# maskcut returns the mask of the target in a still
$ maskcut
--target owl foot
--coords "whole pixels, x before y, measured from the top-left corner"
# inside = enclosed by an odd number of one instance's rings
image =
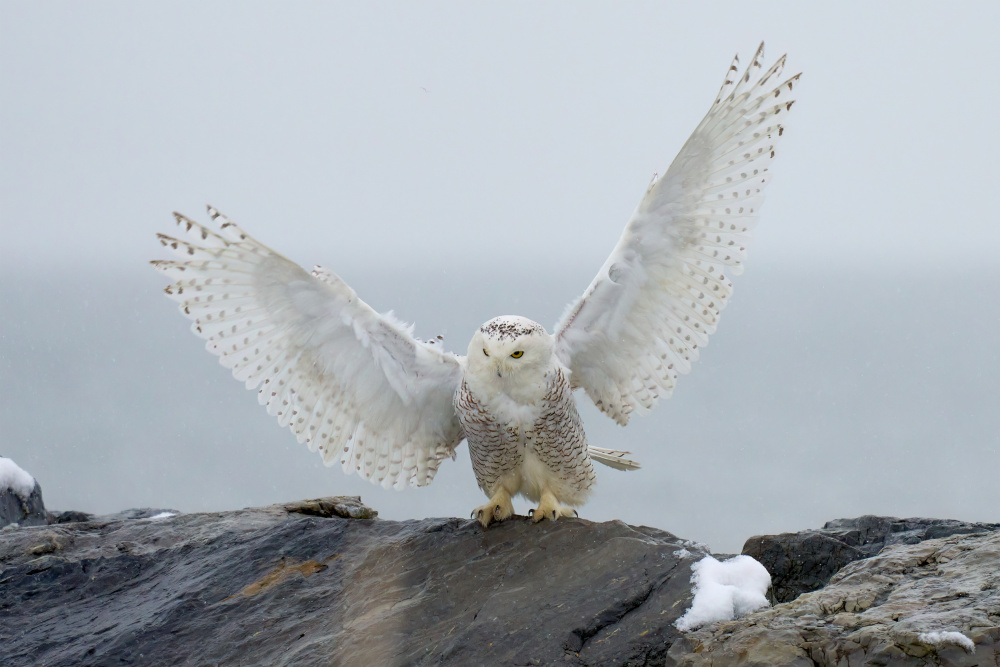
[[[488,527],[491,523],[497,523],[505,520],[513,515],[514,511],[510,495],[506,490],[502,488],[494,494],[489,503],[476,508],[472,513],[472,517],[478,520],[484,528]]]
[[[529,515],[535,523],[539,522],[544,519],[548,519],[554,521],[561,517],[566,517],[579,516],[576,510],[560,504],[551,492],[543,492],[538,508],[529,511]]]

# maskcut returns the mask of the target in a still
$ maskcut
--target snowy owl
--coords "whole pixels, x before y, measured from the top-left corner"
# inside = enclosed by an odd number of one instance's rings
[[[594,461],[626,471],[640,467],[626,452],[589,446],[572,392],[580,387],[606,415],[625,426],[633,412],[647,413],[659,397],[670,395],[679,374],[687,373],[715,327],[733,288],[724,272],[740,273],[750,232],[758,217],[783,119],[793,103],[789,96],[799,75],[778,82],[786,58],[764,71],[762,45],[742,75],[734,59],[716,100],[662,178],[653,179],[612,253],[582,296],[569,306],[551,335],[538,323],[515,315],[494,318],[475,331],[464,357],[413,337],[411,327],[371,309],[341,278],[318,266],[310,273],[255,240],[213,208],[208,212],[220,228],[215,232],[177,213],[174,217],[195,242],[159,235],[161,242],[181,256],[179,261],[153,261],[155,267],[177,281],[165,288],[211,351],[250,389],[257,389],[259,403],[329,465],[339,461],[344,469],[389,488],[430,484],[442,460],[453,456],[463,440],[467,440],[476,479],[489,501],[472,512],[484,527],[513,515],[512,497],[521,494],[534,503],[533,521],[569,516],[586,501],[595,483]]]

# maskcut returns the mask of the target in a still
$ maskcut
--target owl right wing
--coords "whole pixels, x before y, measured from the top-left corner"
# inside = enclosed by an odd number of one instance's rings
[[[461,377],[461,358],[413,338],[409,329],[389,315],[379,315],[337,276],[317,267],[311,274],[249,236],[212,208],[208,213],[221,226],[218,234],[177,213],[174,217],[196,243],[158,234],[162,244],[174,251],[183,261],[153,261],[154,267],[177,281],[164,289],[193,323],[192,330],[247,389],[258,388],[258,401],[313,451],[319,451],[328,466],[339,460],[347,473],[354,472],[384,487],[422,486],[431,482],[442,459],[453,456],[464,436],[452,402]]]

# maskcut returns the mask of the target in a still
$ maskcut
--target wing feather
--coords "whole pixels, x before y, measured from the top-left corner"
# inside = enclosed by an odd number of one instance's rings
[[[337,276],[318,267],[312,275],[251,237],[212,208],[208,211],[220,227],[217,233],[177,213],[174,218],[193,242],[158,234],[160,242],[181,259],[154,261],[154,267],[176,280],[164,290],[192,322],[192,332],[206,340],[206,347],[249,389],[257,389],[259,403],[313,451],[319,451],[328,466],[340,461],[344,469],[384,486],[425,485],[431,481],[442,459],[451,457],[464,436],[451,401],[461,377],[461,358],[413,338],[410,329],[389,315],[378,315]]]
[[[767,71],[763,70],[763,43],[741,75],[738,56],[732,63],[716,100],[662,178],[653,182],[629,221],[618,244],[584,294],[570,306],[556,327],[557,353],[571,371],[572,386],[584,388],[597,407],[623,425],[633,411],[647,412],[658,398],[671,394],[678,375],[687,373],[716,328],[720,314],[733,292],[727,273],[741,274],[750,234],[757,221],[778,141],[784,133],[782,119],[794,102],[788,98],[800,74],[776,84],[786,63],[784,55]]]

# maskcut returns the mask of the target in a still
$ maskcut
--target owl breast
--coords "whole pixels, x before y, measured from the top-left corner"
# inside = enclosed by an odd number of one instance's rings
[[[503,391],[483,396],[465,378],[455,396],[456,411],[466,434],[473,467],[480,488],[490,497],[501,484],[512,495],[521,494],[536,502],[545,490],[552,491],[561,501],[571,505],[584,504],[595,481],[593,466],[587,452],[587,441],[569,384],[561,369],[556,368],[545,377],[544,389],[539,398],[527,403],[516,401]]]

